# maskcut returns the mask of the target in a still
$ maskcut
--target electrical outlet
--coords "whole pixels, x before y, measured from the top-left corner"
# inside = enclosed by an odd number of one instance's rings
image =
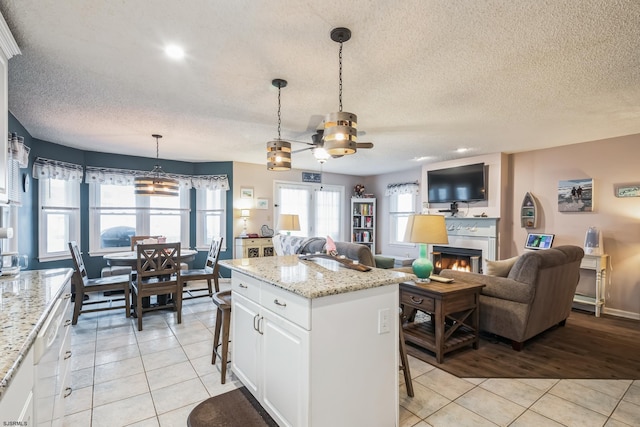
[[[390,332],[390,310],[387,308],[383,309],[380,309],[378,313],[378,334],[384,334]]]

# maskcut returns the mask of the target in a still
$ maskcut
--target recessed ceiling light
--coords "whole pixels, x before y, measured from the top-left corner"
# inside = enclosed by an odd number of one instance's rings
[[[431,156],[422,156],[418,157],[415,157],[411,160],[416,161],[421,161],[426,160],[431,158]]]
[[[183,58],[185,54],[183,49],[179,46],[175,45],[169,45],[165,48],[165,52],[170,58],[178,60]]]
[[[463,153],[469,150],[469,148],[458,148],[456,151],[456,152],[461,153]]]

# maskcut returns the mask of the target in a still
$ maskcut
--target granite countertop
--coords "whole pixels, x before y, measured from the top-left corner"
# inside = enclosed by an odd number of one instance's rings
[[[0,276],[0,399],[35,340],[46,318],[74,270],[67,268],[43,270],[23,271],[16,276]]]
[[[328,259],[318,258],[310,260],[300,260],[297,255],[235,259],[218,261],[220,265],[264,281],[286,290],[310,299],[398,283],[415,279],[414,275],[391,270],[373,268],[369,271],[363,272],[346,268],[336,261]]]

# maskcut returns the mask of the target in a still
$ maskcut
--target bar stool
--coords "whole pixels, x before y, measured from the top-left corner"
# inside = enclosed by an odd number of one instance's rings
[[[399,310],[399,339],[400,343],[399,344],[401,364],[399,369],[403,371],[407,393],[408,397],[414,397],[414,393],[410,371],[406,350],[405,339],[404,341],[403,324],[404,320],[403,311],[401,307]]]
[[[231,291],[227,290],[213,294],[212,298],[217,307],[216,319],[212,357],[212,364],[215,365],[216,357],[220,357],[221,363],[221,383],[225,385],[226,377],[226,370],[228,361],[228,350],[229,336],[231,317]],[[220,336],[222,330],[222,341],[220,344]],[[220,353],[218,353],[218,347],[222,347]]]

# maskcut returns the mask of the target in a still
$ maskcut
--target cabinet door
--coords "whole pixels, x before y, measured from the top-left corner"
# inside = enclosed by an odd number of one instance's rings
[[[260,353],[260,335],[255,328],[258,326],[260,309],[257,304],[237,293],[233,291],[232,300],[232,349],[232,371],[257,398],[260,382],[259,377],[260,373],[259,366],[261,366]]]
[[[309,332],[267,310],[263,310],[263,322],[261,326],[262,336],[262,358],[264,365],[262,399],[263,405],[267,410],[281,426],[308,426],[309,419]]]

